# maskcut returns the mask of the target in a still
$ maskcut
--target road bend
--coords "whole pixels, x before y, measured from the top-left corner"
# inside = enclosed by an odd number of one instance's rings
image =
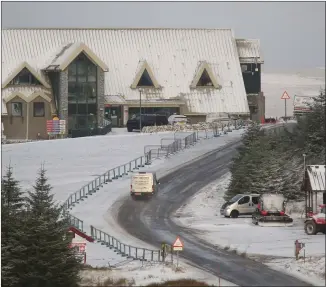
[[[177,235],[181,237],[185,247],[184,251],[180,252],[180,256],[189,261],[193,265],[223,279],[234,283],[240,286],[313,286],[299,279],[281,272],[276,271],[263,264],[217,247],[210,243],[204,241],[197,237],[194,231],[177,225],[171,218],[177,209],[184,205],[187,200],[202,188],[211,182],[218,179],[228,172],[233,157],[236,153],[236,148],[242,143],[238,140],[208,154],[159,179],[161,183],[159,193],[149,201],[134,201],[129,197],[126,198],[118,210],[117,219],[120,226],[133,236],[155,246],[160,246],[161,242],[173,243]]]

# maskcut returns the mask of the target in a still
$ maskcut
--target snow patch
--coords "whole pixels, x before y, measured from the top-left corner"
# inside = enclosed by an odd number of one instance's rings
[[[82,271],[82,286],[90,286],[103,283],[107,280],[119,283],[119,286],[128,283],[124,286],[145,286],[154,283],[161,283],[170,280],[191,279],[205,282],[215,286],[237,286],[222,279],[220,279],[204,271],[202,271],[181,262],[177,268],[175,265],[168,264],[147,262],[142,263],[140,262],[131,262],[122,266],[105,270],[97,269],[92,269]]]
[[[264,227],[254,226],[251,221],[251,216],[244,216],[236,219],[226,218],[219,213],[221,206],[224,202],[223,198],[232,174],[228,173],[220,179],[209,184],[187,202],[176,212],[174,221],[178,224],[197,231],[199,230],[198,237],[219,247],[265,263],[282,262],[289,265],[284,265],[284,270],[288,272],[300,269],[300,272],[305,276],[305,280],[315,279],[311,272],[313,266],[322,279],[325,286],[325,258],[325,237],[322,233],[314,236],[306,235],[304,231],[304,219],[299,216],[294,217],[294,225],[291,227]],[[305,255],[307,259],[306,263],[301,263],[303,260],[295,261],[294,256],[294,245],[295,239],[306,244],[305,251]],[[300,214],[302,207],[302,202],[298,203],[289,202],[287,206],[288,210],[295,214]],[[303,257],[303,249],[299,254]],[[298,275],[294,271],[293,275]]]

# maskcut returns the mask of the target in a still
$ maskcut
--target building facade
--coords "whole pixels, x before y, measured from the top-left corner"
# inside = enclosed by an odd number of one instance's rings
[[[66,121],[66,132],[81,129],[92,129],[103,125],[105,118],[111,119],[113,126],[124,126],[130,116],[139,113],[141,101],[142,113],[163,113],[167,115],[178,113],[185,114],[194,121],[209,119],[227,114],[258,119],[264,112],[260,80],[262,59],[258,40],[243,40],[235,38],[231,29],[4,29],[2,33],[2,51],[3,55],[2,76],[2,120],[4,124],[4,133],[8,139],[26,139],[47,138],[46,121],[56,116]],[[248,104],[248,96],[256,99]]]

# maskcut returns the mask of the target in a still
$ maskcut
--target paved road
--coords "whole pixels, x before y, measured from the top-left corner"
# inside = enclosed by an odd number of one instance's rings
[[[210,182],[224,175],[229,169],[231,160],[236,151],[239,142],[235,142],[223,148],[210,153],[196,161],[160,179],[161,185],[160,193],[150,201],[146,202],[142,201],[133,201],[128,197],[119,209],[118,218],[119,224],[130,234],[144,241],[159,247],[162,241],[172,243],[178,234],[182,239],[186,249],[179,255],[191,262],[195,266],[240,286],[312,286],[296,278],[273,270],[262,264],[221,249],[218,249],[213,245],[203,241],[196,237],[193,231],[178,226],[172,221],[171,217],[176,210],[183,205],[186,200]]]

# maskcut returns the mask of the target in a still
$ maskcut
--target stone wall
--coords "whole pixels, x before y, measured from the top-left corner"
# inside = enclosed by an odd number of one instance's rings
[[[68,131],[68,69],[65,70],[60,72],[59,81],[59,118],[62,120],[66,120],[66,134]]]
[[[103,70],[99,67],[97,69],[97,113],[97,114],[98,125],[100,126],[103,124],[104,112],[105,97],[104,93],[105,93],[104,89],[105,83],[105,75]]]

